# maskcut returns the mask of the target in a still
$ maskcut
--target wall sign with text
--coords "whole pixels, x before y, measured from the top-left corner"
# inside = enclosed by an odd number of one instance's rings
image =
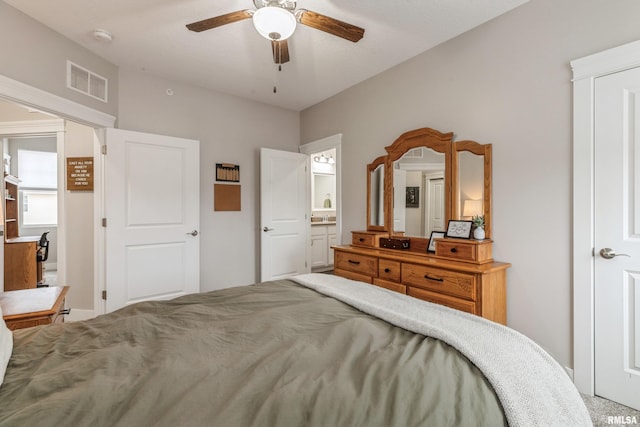
[[[70,191],[94,191],[94,186],[93,157],[70,157],[66,159],[67,161],[67,170],[66,189]]]

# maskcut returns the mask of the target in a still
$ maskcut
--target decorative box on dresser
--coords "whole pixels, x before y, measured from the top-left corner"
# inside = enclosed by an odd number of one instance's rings
[[[420,254],[413,252],[398,250],[390,250],[369,245],[355,244],[334,247],[335,261],[334,274],[344,277],[369,283],[427,301],[444,305],[501,323],[506,325],[506,271],[510,264],[502,262],[496,262],[491,259],[491,240],[482,241],[453,239],[436,239],[436,250],[434,254]],[[353,232],[353,236],[359,235],[363,232]]]

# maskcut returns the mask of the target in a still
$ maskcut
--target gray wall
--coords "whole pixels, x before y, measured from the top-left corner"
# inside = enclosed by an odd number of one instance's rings
[[[299,113],[154,77],[136,71],[120,70],[120,85],[119,128],[195,139],[200,141],[200,206],[201,290],[207,291],[235,285],[254,283],[259,279],[259,253],[260,249],[259,214],[259,148],[264,147],[297,152],[299,143]],[[240,164],[241,212],[213,212],[213,199],[214,168],[216,162]],[[166,91],[171,88],[174,96],[167,96]]]
[[[67,306],[79,309],[93,309],[94,255],[93,213],[94,203],[94,193],[86,191],[67,191],[65,183],[59,183],[59,191],[64,191],[65,216],[66,254],[66,285],[70,285],[72,290],[67,297]],[[94,130],[89,127],[66,121],[65,130],[64,157],[93,157],[93,150]]]
[[[34,20],[0,0],[0,52],[2,56],[0,63],[0,74],[57,95],[112,115],[117,115],[117,67]],[[109,83],[108,104],[79,93],[66,87],[66,75],[67,59],[108,79]]]
[[[571,249],[571,151],[572,101],[570,60],[640,39],[640,3],[635,0],[604,1],[600,0],[532,0],[526,4],[508,13],[302,112],[301,119],[301,140],[307,142],[340,132],[343,136],[344,177],[343,182],[343,241],[349,241],[349,231],[365,228],[366,186],[365,165],[381,154],[404,131],[425,126],[445,132],[454,131],[457,140],[470,139],[493,144],[493,202],[494,258],[514,264],[508,273],[508,324],[532,338],[550,352],[565,366],[572,366],[572,295],[570,261]]]

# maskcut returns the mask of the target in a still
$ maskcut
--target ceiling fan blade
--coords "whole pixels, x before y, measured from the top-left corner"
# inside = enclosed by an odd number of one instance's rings
[[[286,40],[272,41],[271,43],[272,47],[273,57],[274,63],[278,64],[282,64],[290,61],[289,50],[287,40]]]
[[[199,32],[215,28],[224,25],[247,19],[252,17],[254,11],[247,10],[238,11],[229,13],[215,17],[192,23],[185,25],[188,29],[195,32]]]
[[[360,40],[364,34],[364,29],[330,17],[308,10],[300,9],[297,14],[299,22],[305,25],[328,33],[348,40],[354,42],[354,43]]]

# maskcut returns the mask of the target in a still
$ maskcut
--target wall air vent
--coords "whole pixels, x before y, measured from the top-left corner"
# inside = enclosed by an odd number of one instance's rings
[[[67,61],[67,87],[96,99],[107,102],[108,84],[108,80],[105,78],[90,71],[85,68],[71,62],[72,61]]]

